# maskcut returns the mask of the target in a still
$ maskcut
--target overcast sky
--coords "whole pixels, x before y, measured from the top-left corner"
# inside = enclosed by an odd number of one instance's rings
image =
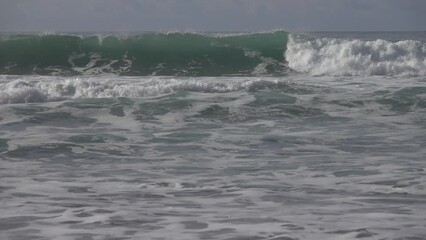
[[[76,32],[91,31],[99,32],[108,31],[204,31],[257,31],[279,29],[295,31],[395,31],[426,30],[426,0],[0,0],[0,31],[44,31]]]

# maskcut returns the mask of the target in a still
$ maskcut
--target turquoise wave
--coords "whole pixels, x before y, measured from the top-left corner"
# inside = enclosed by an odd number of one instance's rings
[[[24,75],[29,74],[70,76],[68,75],[82,75],[113,74],[135,76],[157,75],[170,76],[222,76],[233,75],[242,76],[265,75],[277,75],[284,74],[287,69],[284,58],[288,37],[288,33],[284,31],[275,31],[262,33],[221,35],[217,34],[177,33],[148,33],[127,36],[113,35],[88,35],[84,36],[70,35],[18,35],[2,36],[0,43],[0,74]]]

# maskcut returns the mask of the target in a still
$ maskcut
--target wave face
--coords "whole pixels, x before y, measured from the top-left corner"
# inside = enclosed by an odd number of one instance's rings
[[[379,39],[368,41],[355,39],[351,40],[346,39],[314,38],[302,35],[291,35],[288,44],[285,56],[289,67],[298,72],[307,73],[313,75],[361,75],[365,76],[374,75],[426,75],[426,44],[420,41],[410,40],[406,40],[393,42]]]
[[[125,36],[83,36],[61,35],[19,35],[4,37],[0,42],[0,74],[22,75],[27,74],[50,75],[87,75],[108,74],[129,75],[200,76],[244,75],[242,76],[277,74],[285,72],[284,55],[288,34],[284,30],[264,33],[216,35],[206,35],[190,33],[147,33],[139,35]]]

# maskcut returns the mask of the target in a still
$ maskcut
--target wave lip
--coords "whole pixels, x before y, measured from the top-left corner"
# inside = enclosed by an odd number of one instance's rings
[[[426,75],[426,44],[419,41],[409,40],[394,42],[379,39],[371,41],[321,38],[317,39],[306,36],[291,34],[289,38],[287,49],[285,56],[289,67],[295,71],[315,75],[388,75],[421,76]]]

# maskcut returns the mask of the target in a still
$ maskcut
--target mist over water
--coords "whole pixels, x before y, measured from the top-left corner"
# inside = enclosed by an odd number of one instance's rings
[[[425,161],[426,151],[426,36],[422,33],[321,33],[299,34],[276,31],[250,34],[149,33],[128,36],[112,35],[52,35],[4,36],[0,42],[0,194],[0,239],[258,239],[282,240],[295,239],[424,239],[426,235]]]

